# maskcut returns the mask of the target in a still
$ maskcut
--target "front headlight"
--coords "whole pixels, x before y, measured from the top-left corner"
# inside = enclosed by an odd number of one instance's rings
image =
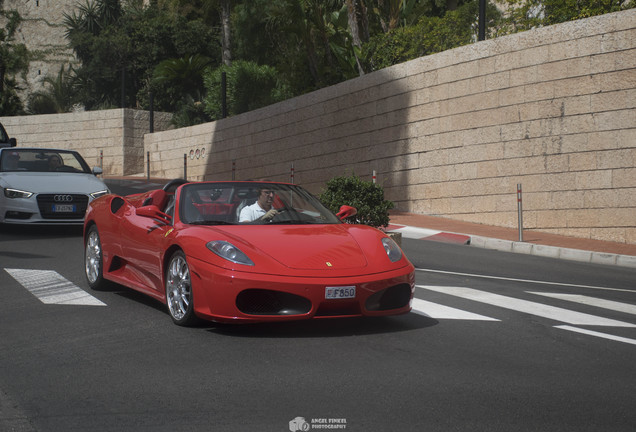
[[[6,188],[5,190],[4,188],[4,193],[5,197],[10,198],[27,198],[32,197],[33,193],[16,189]]]
[[[218,241],[211,241],[206,244],[207,248],[219,256],[229,261],[239,264],[245,265],[254,266],[254,263],[240,250],[229,242],[216,240]]]
[[[383,238],[382,241],[385,250],[391,262],[395,262],[399,261],[402,257],[402,252],[399,246],[390,238]]]
[[[102,190],[96,192],[90,193],[90,196],[94,199],[96,199],[100,197],[109,193],[109,191],[107,190]]]

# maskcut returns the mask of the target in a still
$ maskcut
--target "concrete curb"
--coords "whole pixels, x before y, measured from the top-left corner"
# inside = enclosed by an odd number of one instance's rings
[[[582,250],[521,242],[511,241],[478,236],[471,236],[470,245],[477,247],[515,253],[520,253],[553,258],[589,263],[607,265],[614,265],[626,267],[636,268],[636,256],[623,255]]]

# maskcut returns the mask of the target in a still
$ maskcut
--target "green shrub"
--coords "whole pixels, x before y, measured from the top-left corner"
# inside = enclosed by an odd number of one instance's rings
[[[257,109],[290,98],[291,94],[286,84],[280,79],[280,75],[275,68],[248,61],[236,60],[229,66],[224,65],[204,75],[204,81],[207,92],[205,99],[205,111],[212,119],[222,119],[221,89],[222,73],[226,72],[227,98],[227,109],[230,116]]]
[[[358,210],[356,215],[347,219],[348,223],[365,224],[378,228],[387,226],[389,222],[389,210],[394,207],[393,202],[384,199],[384,192],[382,187],[370,181],[365,181],[354,175],[347,177],[336,177],[328,181],[324,190],[318,197],[321,202],[333,212],[337,213],[342,205],[347,205],[355,207]]]

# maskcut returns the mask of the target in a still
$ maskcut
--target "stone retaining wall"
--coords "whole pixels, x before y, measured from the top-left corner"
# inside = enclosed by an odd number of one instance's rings
[[[107,110],[62,114],[37,115],[16,117],[2,117],[0,120],[10,136],[17,138],[19,147],[37,147],[70,149],[77,150],[86,160],[90,166],[102,166],[106,175],[115,176],[140,174],[144,172],[144,134],[149,133],[149,113],[145,111],[126,109]],[[154,113],[154,130],[168,129],[171,113]]]
[[[183,172],[183,153],[195,155],[188,164],[188,175],[194,179],[231,179],[233,172],[237,179],[262,178],[289,180],[292,163],[296,182],[317,193],[329,178],[353,173],[369,179],[374,169],[387,194],[400,210],[506,227],[517,227],[516,184],[523,184],[524,228],[580,237],[636,244],[636,9],[534,30],[478,43],[411,61],[263,109],[213,123],[146,136],[146,149],[152,153],[154,176],[177,177]],[[196,149],[204,157],[196,158]]]

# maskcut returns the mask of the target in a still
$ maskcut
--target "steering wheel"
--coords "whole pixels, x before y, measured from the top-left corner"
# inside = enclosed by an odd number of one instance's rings
[[[180,186],[187,183],[191,183],[188,180],[184,179],[174,179],[164,185],[162,189],[167,192],[174,192],[178,186]]]

